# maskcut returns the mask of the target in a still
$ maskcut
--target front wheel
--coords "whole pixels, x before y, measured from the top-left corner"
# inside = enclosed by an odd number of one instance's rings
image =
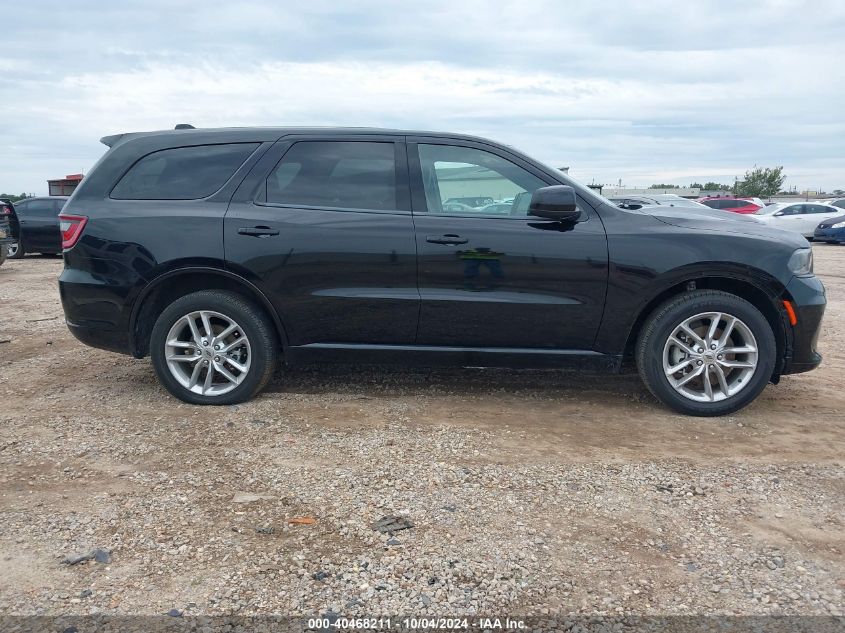
[[[772,375],[776,356],[776,341],[770,324],[758,309],[740,297],[721,291],[700,290],[686,293],[668,300],[652,313],[639,338],[637,345],[637,364],[640,375],[651,392],[665,404],[682,413],[699,416],[717,416],[734,412],[749,404],[762,392]]]
[[[150,341],[150,352],[154,368],[161,383],[177,398],[193,404],[233,404],[249,400],[265,386],[271,377],[278,358],[278,343],[272,323],[259,307],[234,293],[223,291],[200,291],[178,299],[165,309],[155,322]]]
[[[25,256],[25,251],[20,242],[16,242],[8,245],[8,259],[19,259]]]

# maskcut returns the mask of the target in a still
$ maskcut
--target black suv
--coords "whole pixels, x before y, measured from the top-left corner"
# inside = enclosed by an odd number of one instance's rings
[[[141,357],[149,354],[161,383],[176,397],[196,404],[230,404],[250,399],[266,385],[280,356],[287,362],[362,361],[479,366],[570,367],[618,373],[630,358],[654,395],[676,410],[695,415],[720,415],[740,409],[783,374],[812,370],[821,362],[815,346],[825,304],[824,288],[812,271],[812,252],[802,236],[710,210],[662,208],[647,213],[622,209],[561,173],[503,145],[464,135],[370,129],[245,128],[120,134],[102,139],[110,148],[72,195],[61,216],[65,268],[59,282],[67,323],[76,337],[89,345]],[[469,207],[459,211],[443,210],[447,200],[471,197],[513,201],[510,214]]]

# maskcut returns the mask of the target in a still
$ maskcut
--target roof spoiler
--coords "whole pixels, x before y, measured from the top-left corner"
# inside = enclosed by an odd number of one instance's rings
[[[110,148],[126,134],[120,133],[122,134],[117,134],[101,137],[100,142]]]

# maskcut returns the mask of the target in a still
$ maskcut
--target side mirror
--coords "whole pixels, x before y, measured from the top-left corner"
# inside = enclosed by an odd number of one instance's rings
[[[574,188],[566,185],[556,185],[538,189],[533,192],[528,211],[528,215],[544,218],[566,223],[574,223],[579,219],[581,214],[577,207],[577,201]]]
[[[780,211],[773,214],[776,217],[785,215],[783,211]]]

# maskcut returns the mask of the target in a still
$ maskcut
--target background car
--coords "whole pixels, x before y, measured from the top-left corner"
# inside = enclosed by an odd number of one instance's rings
[[[7,259],[10,247],[17,242],[17,221],[13,203],[7,199],[0,199],[0,266]]]
[[[494,199],[491,197],[476,196],[474,197],[456,197],[445,200],[445,203],[458,203],[466,205],[470,207],[478,208],[490,204],[494,203]]]
[[[29,253],[58,254],[62,252],[58,215],[69,197],[63,196],[29,198],[18,202],[14,206],[19,228],[16,242],[9,245],[9,259],[18,259]]]
[[[694,208],[707,208],[706,206],[698,202],[672,194],[657,194],[649,196],[641,195],[608,198],[622,208],[630,209],[634,210],[649,206],[672,206]]]
[[[729,197],[704,197],[697,201],[711,208],[724,210],[736,213],[745,214],[750,214],[755,213],[763,206],[751,202],[749,199]]]
[[[834,198],[836,199],[828,200],[827,203],[829,204],[836,207],[840,208],[845,209],[845,198]]]
[[[483,206],[480,210],[484,213],[497,214],[503,214],[505,215],[510,214],[513,208],[513,203],[512,201],[509,203],[501,202],[497,202]]]
[[[814,232],[813,238],[818,241],[841,244],[845,243],[845,215],[841,215],[823,221],[818,225]]]
[[[810,203],[804,202],[802,203],[780,203],[767,206],[759,210],[755,217],[774,227],[796,231],[809,239],[813,239],[816,228],[820,223],[843,214],[841,209],[828,204],[816,202]]]

